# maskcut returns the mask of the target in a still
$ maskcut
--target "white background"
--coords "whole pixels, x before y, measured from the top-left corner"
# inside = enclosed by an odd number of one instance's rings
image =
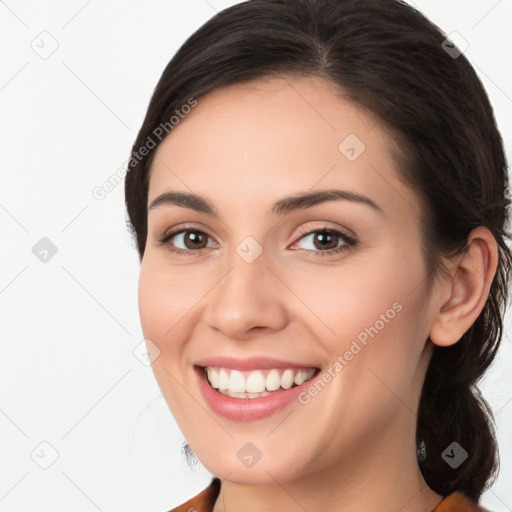
[[[156,0],[151,2],[80,0],[66,1],[0,0],[0,228],[1,232],[0,307],[2,350],[0,361],[0,511],[167,511],[203,489],[211,478],[205,470],[190,471],[181,452],[183,439],[162,398],[150,368],[143,365],[132,353],[143,338],[137,310],[138,256],[126,227],[123,181],[101,201],[91,193],[125,164],[154,88],[166,64],[184,40],[217,11],[239,2],[215,0]],[[481,77],[493,104],[510,160],[512,145],[512,33],[512,0],[416,0],[416,5],[448,34],[456,30],[470,43],[466,53]],[[481,503],[494,511],[512,511],[512,444],[511,327],[509,319],[501,353],[481,388],[496,413],[501,453],[501,471],[497,483],[484,495]],[[42,237],[48,237],[59,250],[47,263],[40,262],[31,249]],[[47,51],[58,44],[56,51],[45,60],[34,50]],[[53,449],[59,456],[46,470],[39,467],[52,461]]]

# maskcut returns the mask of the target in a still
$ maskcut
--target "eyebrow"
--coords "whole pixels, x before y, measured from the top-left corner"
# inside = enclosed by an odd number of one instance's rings
[[[370,207],[379,213],[384,214],[382,208],[369,198],[361,194],[353,192],[336,189],[329,189],[308,193],[301,193],[286,197],[279,200],[272,205],[271,213],[275,215],[283,215],[295,210],[301,210],[306,209],[327,201],[341,200],[345,200],[366,205]],[[149,211],[161,205],[168,204],[175,205],[211,215],[219,214],[213,204],[205,198],[199,195],[192,193],[186,193],[173,191],[164,193],[155,198],[150,204],[148,210]]]

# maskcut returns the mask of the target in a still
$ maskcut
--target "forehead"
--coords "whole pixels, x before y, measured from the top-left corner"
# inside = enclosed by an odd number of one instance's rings
[[[399,180],[392,154],[395,142],[376,117],[343,95],[343,91],[331,82],[318,78],[275,78],[224,87],[199,98],[197,106],[179,122],[159,145],[152,165],[148,201],[168,190],[192,191],[233,207],[242,207],[250,201],[251,205],[269,203],[287,193],[337,187],[379,198],[379,203],[408,216],[418,203],[417,195]]]

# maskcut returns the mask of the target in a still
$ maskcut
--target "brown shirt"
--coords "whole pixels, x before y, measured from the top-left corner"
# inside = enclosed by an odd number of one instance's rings
[[[168,512],[212,512],[216,500],[220,491],[220,479],[214,478],[209,486],[199,494],[181,505]],[[472,501],[461,492],[454,492],[442,500],[435,508],[432,512],[490,512]]]

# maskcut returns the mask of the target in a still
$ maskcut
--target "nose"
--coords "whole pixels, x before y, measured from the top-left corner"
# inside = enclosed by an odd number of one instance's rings
[[[204,314],[208,325],[228,338],[241,341],[250,339],[256,335],[260,336],[265,329],[270,332],[282,329],[288,323],[288,317],[286,305],[286,288],[270,267],[264,251],[252,262],[247,261],[234,250],[226,262],[226,270],[221,278],[208,295],[209,299]]]

